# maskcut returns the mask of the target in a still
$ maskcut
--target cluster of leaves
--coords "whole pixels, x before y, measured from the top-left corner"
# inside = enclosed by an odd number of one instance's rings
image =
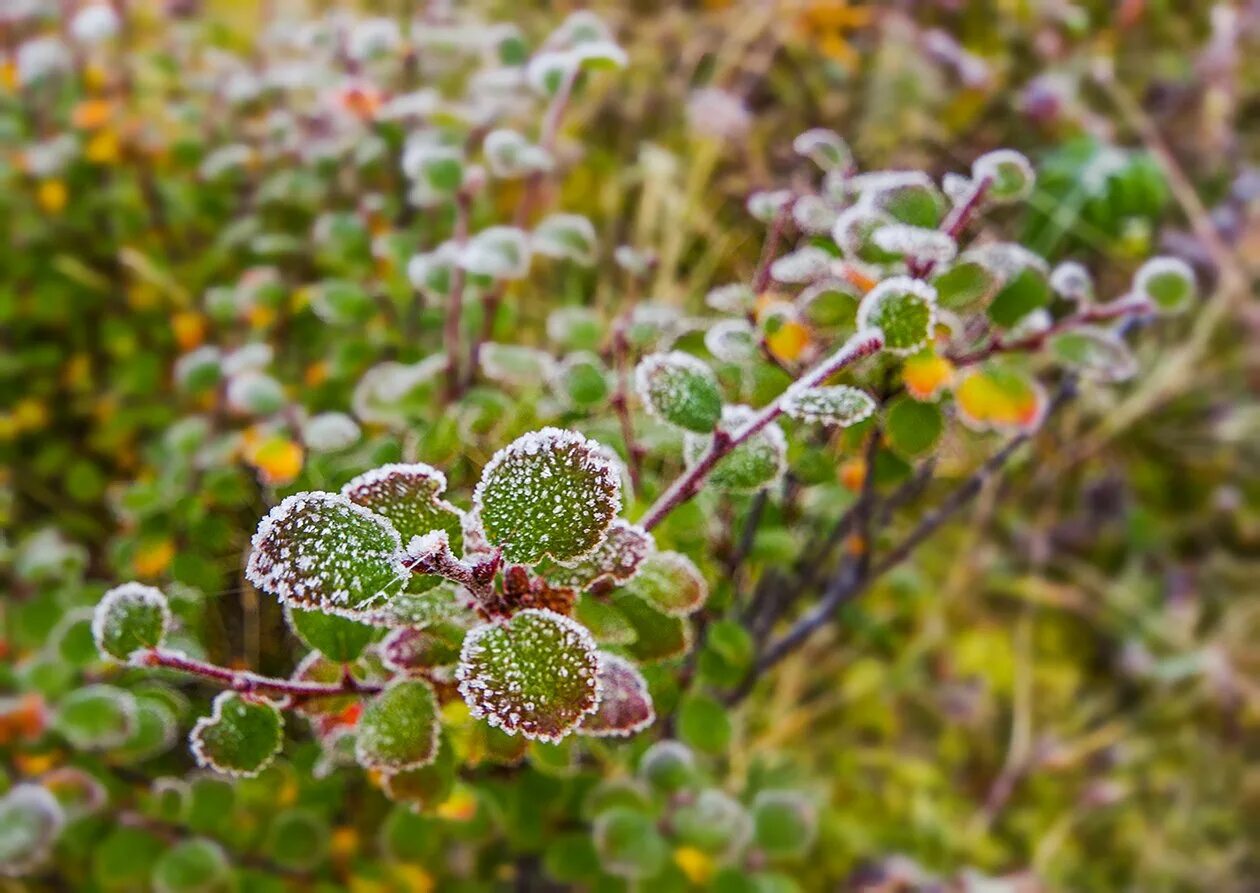
[[[53,367],[74,399],[63,406],[52,390],[6,411],[0,433],[14,449],[39,448],[32,478],[66,479],[83,507],[105,495],[120,527],[108,558],[125,585],[85,583],[87,554],[50,529],[23,537],[10,557],[24,600],[9,637],[30,651],[4,677],[27,696],[3,700],[0,747],[12,740],[68,746],[76,765],[45,772],[34,757],[0,801],[0,861],[6,873],[39,877],[57,852],[91,852],[90,883],[103,889],[266,889],[270,871],[307,878],[346,855],[347,835],[378,836],[385,851],[426,868],[419,879],[356,860],[353,873],[400,887],[477,882],[508,869],[585,887],[791,891],[813,851],[821,808],[800,777],[734,765],[732,706],[833,609],[792,615],[793,598],[748,597],[750,554],[761,568],[817,563],[797,600],[832,590],[801,531],[851,523],[850,509],[924,483],[944,456],[963,474],[1033,434],[1072,382],[1123,383],[1142,365],[1124,337],[1139,323],[1195,305],[1196,273],[1130,237],[1127,261],[1111,268],[1043,258],[1064,245],[1060,216],[1035,208],[1019,241],[1002,241],[1034,187],[1118,241],[1159,212],[1166,190],[1148,155],[1082,142],[1052,154],[1040,174],[1016,151],[982,153],[965,175],[894,170],[859,173],[848,143],[829,129],[801,133],[779,189],[747,195],[746,217],[768,232],[753,274],[735,264],[695,294],[707,311],[641,298],[658,267],[652,250],[601,238],[602,221],[566,210],[592,174],[561,136],[562,115],[629,61],[604,22],[580,12],[535,42],[523,26],[444,18],[406,23],[348,14],[273,24],[248,52],[231,51],[202,29],[142,57],[133,41],[154,23],[90,2],[53,37],[50,13],[21,14],[17,48],[2,59],[15,84],[5,126],[27,140],[8,180],[38,210],[8,268],[57,298],[31,307],[15,290],[2,309],[22,326],[10,376]],[[261,591],[270,676],[225,659],[218,627],[237,624],[215,601],[241,564],[246,592]],[[104,338],[49,352],[41,333],[102,312]],[[87,420],[105,473],[45,433]],[[193,676],[222,690],[195,708],[180,686]],[[100,523],[86,510],[65,525],[92,540]],[[125,291],[133,317],[111,318],[105,296]],[[116,790],[137,773],[156,782],[136,797]],[[724,99],[717,90],[688,110],[697,121]],[[858,556],[882,543],[868,532],[846,542]],[[91,378],[106,368],[115,377],[105,400]],[[146,127],[142,105],[157,98],[162,119]],[[747,517],[746,542],[736,542],[734,517]],[[347,826],[348,797],[364,818]]]

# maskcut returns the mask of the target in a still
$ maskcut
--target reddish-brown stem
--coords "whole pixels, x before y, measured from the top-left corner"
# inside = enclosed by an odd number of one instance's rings
[[[853,336],[846,344],[799,379],[739,428],[732,432],[716,430],[707,450],[671,484],[638,522],[649,531],[659,524],[672,510],[692,497],[719,461],[734,449],[767,427],[782,415],[784,397],[794,389],[803,389],[818,386],[833,375],[856,362],[875,353],[884,346],[883,334],[876,331],[865,331]]]
[[[1076,313],[1066,317],[1041,332],[1013,341],[1004,341],[999,334],[993,337],[985,344],[974,351],[951,358],[952,363],[957,367],[965,367],[982,362],[995,354],[1030,351],[1040,349],[1049,338],[1089,324],[1116,319],[1145,312],[1150,309],[1149,303],[1141,298],[1123,298],[1107,304],[1087,307]]]
[[[628,460],[628,469],[632,483],[637,490],[639,483],[644,450],[637,442],[634,430],[633,420],[629,406],[629,347],[626,332],[628,321],[628,313],[622,313],[614,325],[612,340],[613,363],[618,377],[617,389],[611,401],[613,407],[618,416],[623,440],[626,448]]]
[[[990,178],[986,177],[977,181],[968,197],[960,203],[953,206],[940,225],[940,230],[954,240],[958,240],[980,207],[992,183]],[[935,260],[912,262],[909,267],[910,274],[919,279],[926,279],[931,275],[937,265]]]
[[[143,654],[142,663],[146,666],[167,668],[190,674],[222,684],[226,688],[246,694],[269,694],[286,696],[297,702],[319,698],[352,695],[370,695],[378,693],[381,689],[379,685],[361,682],[346,673],[338,683],[319,683],[262,676],[251,671],[234,670],[159,648],[153,648]]]

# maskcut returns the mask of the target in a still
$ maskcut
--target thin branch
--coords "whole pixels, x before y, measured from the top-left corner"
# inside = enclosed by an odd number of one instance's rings
[[[721,459],[783,415],[783,400],[792,390],[814,387],[856,362],[877,352],[883,347],[883,334],[877,331],[866,331],[853,336],[847,343],[788,388],[734,432],[716,430],[707,450],[671,484],[640,520],[640,524],[649,531],[659,524],[671,511],[691,498]]]
[[[976,182],[971,192],[964,201],[953,206],[940,225],[940,230],[956,241],[962,234],[981,206],[992,183],[992,179],[985,177]],[[909,271],[914,278],[925,279],[931,275],[936,266],[936,260],[916,261],[910,264]]]
[[[251,671],[234,670],[186,656],[180,653],[153,647],[139,658],[144,666],[172,669],[219,683],[226,688],[243,693],[283,695],[297,703],[318,698],[352,695],[371,695],[381,691],[380,685],[360,682],[347,672],[338,683],[319,683],[262,676]]]
[[[998,353],[1025,352],[1040,349],[1049,338],[1089,324],[1142,314],[1150,311],[1152,305],[1145,299],[1140,297],[1120,298],[1103,305],[1089,306],[1074,314],[1063,318],[1046,329],[1024,338],[1008,342],[1003,340],[1000,335],[992,337],[985,345],[970,353],[951,358],[954,367],[963,367],[979,363]]]

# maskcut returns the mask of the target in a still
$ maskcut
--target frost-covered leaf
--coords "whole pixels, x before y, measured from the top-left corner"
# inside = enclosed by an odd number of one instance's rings
[[[468,272],[496,279],[521,279],[528,273],[531,258],[529,237],[522,229],[508,226],[493,226],[479,232],[468,241],[459,255],[459,265]]]
[[[386,666],[398,672],[405,672],[455,664],[458,659],[465,631],[462,627],[452,623],[431,624],[426,628],[403,627],[392,630],[379,646],[380,657]]]
[[[464,184],[465,162],[461,151],[456,147],[431,143],[413,139],[405,148],[402,160],[402,167],[407,176],[425,191],[439,195],[453,195]]]
[[[753,821],[746,808],[739,801],[717,788],[704,789],[690,802],[685,804],[674,813],[673,822],[678,840],[720,859],[732,857],[741,852],[753,835]]]
[[[603,453],[600,445],[576,433],[549,427],[520,437],[494,455],[486,465],[473,495],[474,508],[491,544],[502,547],[506,561],[533,565],[547,555],[560,562],[571,562],[591,553],[603,540],[610,524],[620,509],[620,480],[615,467]]]
[[[318,610],[306,610],[286,605],[285,614],[289,626],[303,643],[334,661],[345,663],[356,659],[373,639],[375,631],[372,626],[353,619],[331,614]]]
[[[538,569],[552,585],[583,590],[611,583],[624,583],[636,575],[644,561],[654,550],[653,537],[639,526],[618,518],[609,527],[605,539],[593,553],[569,566],[548,563]]]
[[[1122,339],[1112,331],[1097,327],[1083,326],[1052,336],[1049,341],[1049,350],[1063,364],[1094,380],[1111,383],[1127,380],[1137,373],[1137,361]]]
[[[530,87],[543,96],[551,97],[557,94],[566,81],[574,77],[580,66],[580,59],[569,51],[550,51],[537,54],[530,59],[526,74]]]
[[[985,196],[990,200],[997,203],[1007,203],[1022,200],[1032,193],[1036,180],[1036,174],[1028,158],[1018,151],[1007,149],[999,149],[980,156],[972,165],[972,181],[987,181],[989,185]]]
[[[770,790],[759,791],[754,801],[752,808],[755,844],[772,858],[790,858],[802,856],[812,847],[817,834],[818,824],[817,808],[802,792],[791,790]]]
[[[951,261],[957,255],[957,245],[950,235],[937,229],[921,227],[898,223],[894,223],[880,227],[874,231],[871,237],[874,244],[883,251],[900,257],[944,263]]]
[[[531,245],[535,253],[554,258],[570,260],[586,267],[594,263],[597,245],[595,229],[588,218],[577,214],[557,213],[549,215],[538,222],[531,235]]]
[[[849,183],[861,194],[861,201],[896,222],[929,229],[939,226],[949,205],[943,194],[929,178],[920,171],[878,171],[853,177]]]
[[[608,396],[610,389],[608,372],[597,354],[585,351],[572,353],[565,357],[558,370],[554,387],[562,397],[578,407],[591,407],[601,404]]]
[[[655,719],[655,712],[646,681],[635,665],[621,657],[607,652],[600,652],[597,680],[599,703],[597,710],[583,719],[577,731],[582,735],[593,737],[628,737],[651,725]]]
[[[1156,257],[1144,263],[1134,277],[1133,293],[1150,301],[1159,313],[1169,315],[1178,313],[1186,309],[1197,296],[1197,282],[1193,269],[1182,260],[1172,257]]]
[[[0,876],[18,877],[37,871],[45,864],[66,821],[64,809],[54,795],[43,786],[31,783],[18,783],[0,798]]]
[[[883,281],[867,294],[859,307],[857,321],[858,329],[872,327],[881,330],[884,336],[885,350],[897,355],[905,356],[915,352],[927,344],[931,336],[936,314],[936,291],[930,284],[904,276],[897,276]]]
[[[398,589],[410,573],[402,561],[402,546],[398,532],[388,520],[336,493],[304,492],[287,497],[262,520],[253,538],[246,574],[252,584],[278,598],[283,603],[338,612],[357,612],[367,610]]]
[[[771,276],[776,282],[788,284],[800,284],[814,282],[829,275],[831,270],[832,255],[820,248],[807,245],[776,259],[771,265],[770,270]]]
[[[722,362],[738,364],[747,363],[757,356],[757,343],[754,331],[750,324],[740,319],[723,319],[709,326],[704,335],[704,345],[714,357]]]
[[[178,357],[173,368],[173,374],[176,384],[183,390],[195,393],[204,392],[217,385],[223,376],[221,351],[216,347],[209,345],[204,345]]]
[[[635,385],[640,398],[652,414],[671,424],[688,431],[703,433],[712,432],[722,415],[722,400],[716,377],[707,365],[692,355],[677,351],[666,353],[655,353],[643,358],[635,369]]]
[[[792,208],[792,217],[798,228],[804,233],[812,235],[824,235],[830,233],[840,213],[831,203],[817,195],[803,195],[795,201]]]
[[[707,599],[709,591],[708,583],[690,558],[679,552],[667,551],[650,554],[639,568],[639,573],[625,585],[624,591],[639,596],[658,610],[668,615],[681,617],[689,615],[702,607]]]
[[[787,443],[781,428],[776,423],[772,423],[733,449],[717,463],[709,477],[709,482],[720,489],[739,492],[755,491],[771,484],[780,478],[786,466]],[[734,433],[752,418],[754,411],[749,407],[741,405],[723,406],[720,427],[727,433]],[[709,447],[710,438],[688,433],[684,443],[684,454],[688,465],[697,462]]]
[[[813,128],[802,133],[793,140],[793,148],[796,153],[811,160],[824,171],[843,170],[851,164],[852,160],[851,152],[845,140],[833,131],[822,128]]]
[[[782,406],[786,415],[805,422],[846,427],[862,422],[873,413],[876,407],[875,399],[864,390],[852,386],[841,385],[803,388],[792,387],[783,399]]]
[[[769,224],[793,200],[793,193],[789,190],[775,190],[773,191],[758,191],[751,194],[747,200],[746,205],[748,212],[758,221]]]
[[[756,295],[749,286],[742,283],[734,283],[712,288],[706,295],[705,302],[709,307],[722,312],[742,315],[749,312],[753,309],[756,299]]]
[[[1043,388],[1037,381],[1019,370],[996,364],[989,364],[966,373],[955,389],[955,396],[959,419],[974,430],[1031,431],[1038,427],[1048,405],[1047,397]]]
[[[125,662],[135,651],[161,646],[170,623],[170,613],[166,597],[159,589],[134,582],[109,589],[95,608],[91,628],[98,651],[104,656]]]
[[[1025,322],[1031,314],[1046,307],[1052,296],[1047,276],[1040,270],[1028,265],[1009,278],[995,296],[987,309],[987,316],[997,325],[1010,330]]]
[[[699,769],[694,752],[686,745],[676,740],[665,739],[654,743],[642,754],[637,771],[638,776],[654,789],[662,793],[671,794],[692,786],[699,778]]]
[[[494,176],[505,178],[512,178],[550,169],[552,165],[552,159],[546,150],[528,141],[524,136],[510,129],[497,129],[487,134],[483,142],[483,149],[487,165]]]
[[[453,241],[443,243],[431,252],[419,253],[411,257],[407,265],[408,280],[416,290],[428,295],[443,298],[451,292],[454,271],[457,266],[461,247]]]
[[[103,684],[93,684],[71,691],[58,703],[53,723],[54,728],[75,748],[87,751],[102,750],[123,745],[134,731],[137,723],[137,706],[135,698],[130,691]]]
[[[955,370],[953,364],[947,359],[930,350],[926,350],[908,357],[902,365],[902,378],[908,395],[917,400],[924,401],[934,400],[952,384]]]
[[[488,342],[483,344],[480,353],[481,372],[487,379],[518,391],[532,387],[536,388],[556,375],[557,366],[552,356],[539,349],[522,345]]]
[[[932,284],[937,291],[939,307],[957,311],[964,311],[985,303],[996,294],[1001,285],[1001,279],[979,262],[968,261],[954,264],[933,277]]]
[[[229,381],[226,392],[226,401],[233,410],[241,414],[262,416],[276,413],[286,405],[287,400],[282,386],[276,379],[265,373],[251,370],[233,376]]]
[[[887,263],[897,258],[881,249],[872,240],[876,231],[896,222],[891,216],[866,203],[858,202],[845,210],[838,216],[831,230],[831,237],[847,259],[869,263]]]
[[[343,486],[341,492],[346,498],[391,522],[404,544],[416,536],[421,536],[440,529],[448,534],[451,546],[457,553],[462,551],[462,512],[442,497],[448,483],[442,472],[424,463],[388,464],[357,476]]]
[[[634,640],[625,644],[625,650],[639,663],[652,663],[666,660],[688,653],[692,644],[691,624],[682,617],[666,614],[644,599],[623,589],[610,595],[611,605],[633,630]]]
[[[280,711],[270,702],[231,691],[223,691],[214,700],[211,715],[198,720],[189,736],[190,746],[198,765],[233,777],[253,777],[271,763],[281,746],[284,724]]]
[[[311,452],[321,453],[335,452],[352,446],[360,439],[361,431],[357,423],[349,416],[340,412],[325,412],[312,417],[304,422],[302,429],[302,441]]]
[[[630,880],[638,880],[650,878],[660,873],[669,858],[670,850],[654,819],[645,812],[625,806],[617,806],[600,813],[595,819],[592,830],[595,847],[599,857],[600,868],[607,873]]]
[[[409,627],[422,628],[449,622],[461,623],[473,615],[471,606],[475,601],[472,594],[459,585],[426,575],[423,580],[436,582],[423,590],[399,593],[377,608],[363,615],[363,620],[374,625],[395,628]]]
[[[195,838],[176,843],[164,851],[154,866],[152,876],[152,888],[155,893],[220,893],[231,890],[236,886],[232,866],[221,845],[209,839]]]
[[[596,709],[598,660],[595,644],[588,631],[573,620],[548,610],[526,609],[507,621],[483,625],[466,635],[457,672],[460,691],[475,717],[483,717],[493,726],[537,740],[557,742],[570,733],[582,718]]]
[[[366,704],[357,726],[356,759],[365,767],[396,772],[420,767],[431,763],[437,754],[440,728],[437,698],[432,686],[426,679],[402,678],[393,682]]]
[[[592,595],[584,595],[578,599],[574,607],[574,618],[589,630],[597,643],[601,645],[628,645],[634,642],[637,637],[635,629],[621,612],[608,601]]]
[[[1093,279],[1088,270],[1080,263],[1073,261],[1066,261],[1057,265],[1050,274],[1049,283],[1053,291],[1062,298],[1082,304],[1090,303],[1094,300],[1095,292]]]

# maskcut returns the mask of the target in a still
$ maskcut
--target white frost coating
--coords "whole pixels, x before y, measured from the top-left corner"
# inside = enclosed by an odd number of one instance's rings
[[[722,319],[713,324],[704,332],[704,345],[717,360],[730,363],[744,363],[753,358],[757,350],[754,332],[751,325],[741,319]]]
[[[561,565],[547,570],[544,575],[552,584],[587,589],[602,581],[623,584],[637,577],[645,559],[655,552],[655,541],[651,534],[638,525],[617,517],[610,525],[604,541],[593,554],[578,562],[568,566]]]
[[[537,172],[550,170],[553,164],[550,154],[542,148],[529,142],[524,136],[514,130],[504,128],[494,130],[487,134],[483,142],[483,150],[488,168],[493,175],[502,178],[514,178]]]
[[[65,71],[71,67],[73,59],[70,50],[65,43],[55,36],[46,36],[33,38],[22,43],[16,51],[16,64],[17,80],[21,86],[27,86],[36,82],[49,75]]]
[[[755,191],[747,200],[746,207],[751,216],[764,223],[770,223],[783,207],[792,201],[793,193],[789,190]]]
[[[250,778],[255,777],[270,764],[282,746],[284,725],[283,714],[276,710],[279,721],[274,741],[269,755],[255,768],[243,770],[221,765],[207,752],[204,737],[207,731],[222,721],[222,711],[225,704],[241,696],[236,691],[226,690],[221,692],[213,699],[211,715],[200,717],[189,734],[190,750],[197,765],[234,778]],[[262,700],[261,704],[275,708],[269,701]]]
[[[113,7],[107,2],[97,2],[83,7],[74,15],[69,27],[70,36],[78,43],[91,46],[101,43],[115,36],[119,31],[121,24],[119,17]]]
[[[974,161],[971,173],[974,181],[988,180],[991,184],[988,195],[993,200],[999,202],[1013,202],[1027,197],[1032,191],[1036,178],[1035,170],[1026,156],[1016,150],[1008,149],[1000,149],[984,154]]]
[[[445,530],[434,530],[425,534],[413,536],[408,543],[405,550],[408,557],[422,561],[435,559],[439,557],[451,554],[449,535]]]
[[[394,406],[405,399],[411,392],[433,382],[446,366],[445,354],[438,353],[409,365],[388,361],[374,366],[365,373],[356,386],[352,396],[352,407],[356,415],[365,422],[392,426],[403,425],[406,420],[406,412]]]
[[[691,615],[704,606],[709,596],[708,582],[695,564],[687,555],[674,551],[652,552],[641,565],[635,578],[629,582],[627,591],[642,598],[658,610],[669,616],[683,618]]]
[[[531,258],[529,237],[522,229],[509,226],[491,226],[473,236],[465,245],[459,256],[459,265],[469,272],[499,279],[520,279],[528,273]]]
[[[1049,278],[1049,283],[1054,292],[1063,298],[1083,304],[1091,302],[1094,296],[1094,282],[1088,270],[1080,263],[1073,261],[1063,261],[1054,268]]]
[[[721,461],[710,477],[716,481],[721,478],[723,467],[735,460],[746,467],[751,461],[774,465],[771,475],[751,489],[762,489],[780,479],[787,469],[787,440],[777,422],[772,422],[733,450]],[[728,433],[737,432],[755,416],[756,412],[752,407],[741,404],[730,404],[722,407],[719,427]],[[712,439],[708,434],[703,436],[688,432],[684,435],[684,459],[688,466],[694,465],[709,447]]]
[[[176,361],[173,368],[174,379],[181,386],[187,386],[191,378],[203,369],[216,368],[220,367],[222,356],[218,348],[210,345],[204,345],[180,356]]]
[[[841,385],[832,387],[822,387],[790,388],[781,405],[786,414],[800,421],[847,427],[863,421],[872,415],[876,407],[876,400],[865,391],[855,387]]]
[[[584,717],[597,711],[599,704],[597,646],[588,629],[570,618],[546,609],[524,609],[506,623],[491,623],[475,628],[465,636],[456,673],[459,690],[474,717],[481,718],[510,735],[520,732],[524,737],[556,744],[570,733]],[[577,703],[564,705],[539,703],[539,686],[550,683],[567,686]],[[506,634],[510,638],[504,653],[494,654],[486,638]],[[521,664],[520,651],[530,652],[540,662],[531,666]],[[493,670],[503,678],[488,678],[486,670]],[[555,716],[545,715],[548,707],[557,712]]]
[[[598,654],[599,667],[597,677],[599,705],[596,711],[586,716],[577,727],[577,734],[589,737],[629,737],[655,723],[656,715],[646,679],[635,665],[621,656],[600,650]]]
[[[706,295],[705,303],[712,308],[721,312],[736,314],[743,314],[750,311],[754,304],[756,296],[750,287],[742,283],[734,283],[712,288]]]
[[[810,283],[829,274],[832,255],[820,248],[807,246],[776,259],[771,265],[770,270],[771,277],[778,282],[788,284],[799,284]]]
[[[693,376],[701,378],[717,387],[716,377],[708,365],[693,355],[680,351],[653,353],[643,358],[634,369],[634,385],[636,393],[642,403],[654,417],[669,421],[661,410],[662,406],[680,405],[690,399],[690,392],[685,383],[685,378]]]
[[[959,206],[970,198],[974,186],[970,178],[955,172],[947,172],[943,177],[941,183],[942,191],[954,206]]]
[[[946,263],[954,259],[957,253],[957,244],[948,234],[939,230],[898,223],[894,223],[879,227],[873,232],[872,240],[876,246],[885,251],[892,253],[924,260]]]
[[[357,442],[362,434],[360,428],[350,416],[340,412],[327,412],[316,415],[305,422],[302,428],[302,440],[307,448],[318,453],[332,452],[347,448]]]
[[[831,204],[820,196],[809,194],[797,199],[792,208],[792,217],[799,229],[808,234],[820,235],[829,233],[840,212]]]
[[[570,51],[549,51],[537,53],[530,59],[526,71],[526,80],[531,89],[544,96],[552,96],[564,79],[574,77],[582,60]]]
[[[554,213],[540,220],[531,234],[531,245],[534,252],[551,258],[564,259],[588,266],[594,262],[597,237],[594,226],[589,219],[581,215],[565,213]]]
[[[4,850],[10,857],[0,865],[0,876],[17,877],[39,868],[47,859],[57,838],[67,821],[64,809],[53,793],[43,786],[35,783],[18,783],[0,798],[0,837],[4,842]],[[28,844],[24,852],[13,852],[19,848],[16,840]],[[28,818],[25,829],[19,823],[22,817]]]
[[[1159,256],[1146,261],[1135,274],[1133,290],[1135,294],[1149,301],[1162,313],[1174,313],[1183,310],[1193,296],[1197,287],[1197,279],[1193,270],[1187,263],[1179,258],[1168,256]],[[1174,304],[1166,304],[1161,302],[1152,291],[1156,279],[1176,277],[1185,283],[1184,295]]]
[[[409,260],[407,266],[407,277],[413,288],[427,294],[445,296],[445,287],[441,285],[441,278],[449,275],[456,265],[460,252],[460,246],[453,241],[446,241],[432,251],[415,254]]]
[[[1020,245],[1008,242],[993,242],[970,248],[959,257],[962,262],[975,262],[1005,282],[1018,275],[1028,267],[1046,275],[1050,272],[1049,265],[1043,257]]]
[[[539,534],[537,521],[547,515],[568,528],[564,533],[582,538],[588,545],[576,553],[563,555],[564,562],[576,561],[594,552],[605,538],[608,526],[621,510],[621,486],[616,467],[603,452],[602,445],[575,432],[549,426],[521,436],[494,454],[484,467],[473,494],[473,510],[481,520],[491,542],[496,540],[491,528],[496,527],[507,536],[501,511],[487,511],[486,493],[498,477],[507,476],[508,495],[518,506],[517,519],[522,513],[533,513],[531,532],[544,544],[551,540],[550,533]],[[585,505],[567,502],[555,489],[554,472],[540,461],[545,455],[568,453],[577,458],[569,464],[575,470],[592,476],[594,492],[587,495]],[[497,545],[510,546],[509,540],[499,536]],[[543,545],[543,553],[555,556],[549,547]],[[579,515],[589,515],[590,525],[583,519]]]
[[[884,333],[884,350],[896,355],[904,356],[914,353],[930,339],[936,318],[936,289],[928,283],[906,276],[896,276],[883,281],[868,293],[859,306],[856,321],[858,332],[868,328],[878,329]],[[895,318],[902,315],[902,310],[893,305],[895,300],[910,297],[913,302],[926,309],[926,324],[923,328],[923,337],[912,343],[897,344],[896,333],[888,331],[905,320]]]
[[[226,391],[226,401],[233,410],[243,414],[268,415],[279,410],[285,404],[285,395],[282,387],[278,381],[265,373],[254,371],[249,371],[230,378]]]
[[[400,536],[391,522],[339,494],[315,491],[305,491],[289,496],[262,518],[251,542],[252,550],[246,569],[246,577],[251,584],[274,595],[283,604],[329,609],[361,607],[387,594],[383,589],[367,597],[364,604],[350,605],[351,587],[361,590],[367,588],[358,573],[363,565],[373,561],[392,572],[394,585],[406,579],[411,572],[404,562]],[[382,539],[384,545],[369,549],[350,542],[329,544],[317,538],[327,531],[327,521],[317,517],[321,510],[347,513],[366,527],[366,532]]]
[[[415,677],[403,677],[394,680],[366,706],[358,724],[355,745],[355,756],[358,763],[366,768],[399,772],[420,768],[433,762],[439,750],[440,724],[437,713],[437,695],[429,681]],[[391,698],[400,698],[410,690],[427,691],[431,702],[431,711],[427,717],[416,711],[405,712],[405,707],[413,705],[391,703]],[[399,751],[413,742],[418,735],[428,736],[424,747],[419,749],[412,758],[403,760],[387,759],[386,754]],[[376,722],[378,712],[388,729],[383,728],[382,723]]]
[[[402,43],[402,33],[397,22],[392,19],[384,17],[370,17],[354,22],[348,33],[346,41],[346,52],[349,57],[358,62],[363,62],[375,57],[396,51]]]
[[[141,605],[159,610],[161,618],[160,635],[158,645],[170,629],[171,615],[167,599],[163,593],[157,588],[136,582],[128,582],[115,587],[107,591],[95,608],[92,616],[91,629],[98,651],[103,655],[108,656],[104,646],[105,638],[113,631],[110,627],[117,624],[122,616],[121,609],[129,605]]]
[[[542,350],[522,345],[487,342],[482,345],[479,358],[480,370],[486,378],[497,383],[518,388],[538,386],[544,381],[553,379],[559,370],[553,357]]]
[[[821,128],[813,128],[798,135],[793,142],[793,150],[798,154],[812,161],[825,171],[845,168],[852,162],[852,156],[846,141],[832,130]]]
[[[832,239],[842,251],[846,258],[858,259],[861,253],[867,246],[873,232],[880,228],[896,222],[890,215],[864,201],[860,201],[839,214],[831,230]]]
[[[1049,311],[1043,306],[1030,311],[1018,320],[1007,331],[1005,337],[1012,341],[1017,341],[1045,333],[1053,324],[1053,319]]]
[[[884,170],[863,173],[849,177],[846,182],[849,189],[866,199],[884,192],[912,187],[934,189],[935,185],[925,172],[917,170]]]
[[[225,375],[234,376],[249,371],[258,371],[270,365],[274,357],[274,350],[269,344],[254,342],[240,347],[223,357],[223,371]]]

